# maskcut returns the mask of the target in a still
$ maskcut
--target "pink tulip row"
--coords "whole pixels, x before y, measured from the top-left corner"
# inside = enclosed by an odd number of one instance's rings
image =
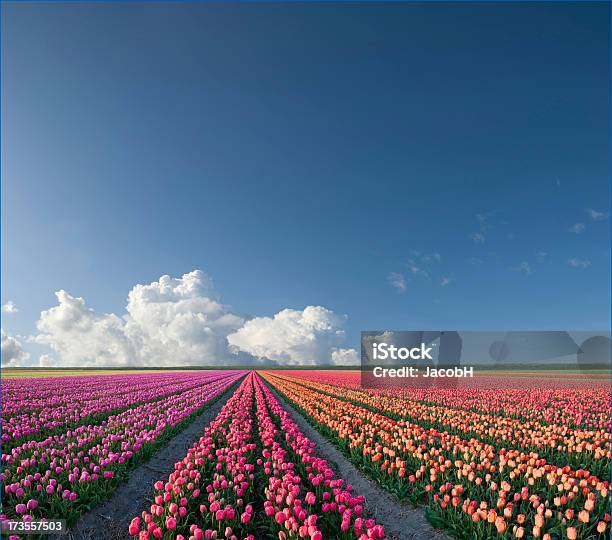
[[[305,437],[258,377],[252,372],[225,405],[217,417],[206,429],[202,438],[190,449],[185,458],[175,464],[175,469],[166,482],[156,481],[154,504],[130,522],[129,534],[141,540],[155,539],[198,540],[204,539],[251,540],[256,537],[276,537],[280,540],[303,538],[318,540],[325,538],[366,540],[372,538],[385,538],[383,527],[362,516],[364,499],[351,493],[352,488],[337,477],[326,461],[315,456],[313,443]],[[265,499],[262,508],[260,500],[262,491]]]
[[[129,528],[129,534],[142,540],[166,538],[208,540],[212,538],[220,538],[253,540],[253,522],[254,476],[256,448],[252,435],[253,379],[251,374],[242,383],[217,416],[205,430],[204,434],[183,459],[175,464],[175,469],[166,482],[160,481],[155,483],[154,504],[139,516],[132,519]]]
[[[65,517],[87,506],[90,501],[99,499],[99,495],[113,490],[116,483],[115,475],[124,475],[133,461],[150,452],[157,440],[163,435],[168,434],[182,422],[195,413],[239,379],[241,372],[232,372],[221,377],[210,377],[206,383],[180,394],[173,394],[164,398],[134,407],[109,417],[98,425],[86,425],[43,440],[26,442],[2,455],[3,470],[0,476],[3,492],[4,513],[1,517],[19,518],[27,520],[49,517]]]
[[[192,372],[139,374],[112,376],[96,376],[45,378],[37,379],[34,385],[31,379],[10,379],[2,381],[3,402],[2,407],[2,443],[5,450],[17,443],[21,439],[31,439],[34,435],[45,436],[63,427],[75,427],[81,423],[98,419],[99,415],[109,414],[119,410],[173,394],[179,393],[230,375],[226,373],[198,371]]]
[[[363,517],[364,496],[353,496],[351,485],[344,485],[344,480],[338,478],[325,460],[316,456],[314,443],[302,434],[299,428],[260,379],[256,377],[256,395],[258,424],[263,447],[263,469],[268,480],[264,510],[266,515],[274,518],[273,527],[281,540],[288,538],[308,538],[315,540],[326,538],[357,538],[361,540],[385,537],[383,527],[374,521]]]

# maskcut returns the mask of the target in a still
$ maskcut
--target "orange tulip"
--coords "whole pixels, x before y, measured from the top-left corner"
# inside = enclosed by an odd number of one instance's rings
[[[584,510],[583,510],[579,512],[578,516],[578,520],[583,523],[588,523],[590,519],[590,515],[588,511]]]
[[[499,517],[495,520],[495,526],[497,530],[500,534],[505,532],[507,528],[507,525],[503,518]]]

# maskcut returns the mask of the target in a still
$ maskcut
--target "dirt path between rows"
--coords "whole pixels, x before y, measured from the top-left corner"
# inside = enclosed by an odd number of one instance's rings
[[[183,430],[157,451],[150,459],[133,470],[128,481],[117,488],[112,498],[82,515],[76,525],[64,535],[56,538],[60,540],[116,540],[129,538],[128,529],[130,520],[150,506],[153,495],[153,483],[160,479],[165,481],[174,468],[174,464],[185,456],[188,450],[202,435],[206,426],[215,418],[225,403],[234,393],[238,383],[234,383],[215,403],[208,407]]]
[[[321,457],[329,461],[331,466],[336,470],[340,478],[353,485],[355,494],[363,495],[366,500],[366,507],[373,515],[377,522],[384,526],[386,535],[390,540],[450,540],[449,536],[444,532],[434,528],[426,519],[422,510],[409,504],[401,503],[358,470],[342,453],[336,446],[320,433],[297,411],[289,403],[278,391],[268,384],[268,386],[284,408],[289,412],[292,418],[298,425],[304,434],[316,444],[317,454]]]

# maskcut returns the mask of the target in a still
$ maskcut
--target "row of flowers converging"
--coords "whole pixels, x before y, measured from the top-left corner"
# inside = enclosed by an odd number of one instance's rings
[[[427,504],[430,517],[436,524],[449,529],[462,538],[485,538],[512,536],[519,538],[609,538],[610,506],[609,482],[600,480],[587,470],[551,465],[534,453],[496,448],[473,439],[468,440],[403,420],[396,420],[370,410],[314,390],[287,377],[264,373],[264,377],[313,421],[323,433],[331,438],[347,453],[354,463],[367,471],[383,486],[401,497]]]
[[[533,374],[514,374],[480,375],[463,385],[454,388],[439,384],[432,387],[403,386],[368,389],[367,394],[375,398],[386,397],[408,402],[417,402],[431,406],[441,405],[448,409],[456,409],[516,419],[527,423],[533,421],[546,425],[554,424],[585,429],[610,431],[610,390],[609,379],[553,378],[535,378]],[[306,381],[321,382],[336,388],[345,388],[351,390],[362,390],[360,372],[314,371],[292,371],[293,376]]]
[[[39,441],[28,441],[1,455],[3,468],[0,477],[3,493],[3,513],[0,519],[20,519],[26,521],[62,516],[72,523],[92,501],[98,501],[114,490],[118,482],[132,466],[145,459],[154,451],[156,444],[172,436],[185,422],[236,382],[244,373],[231,372],[220,375],[216,374],[201,381],[196,388],[139,405],[107,418],[98,425],[85,425]]]
[[[256,386],[260,432],[264,447],[270,447],[270,461],[264,461],[264,469],[269,478],[266,502],[264,506],[267,515],[274,513],[277,522],[284,523],[285,527],[294,538],[358,538],[362,540],[369,538],[384,538],[384,528],[373,520],[363,518],[363,495],[353,496],[352,487],[339,478],[335,478],[335,474],[326,461],[316,456],[314,443],[306,437],[265,385],[257,377]],[[304,503],[297,504],[303,491],[302,484],[311,490],[304,495]],[[324,536],[317,535],[317,517],[322,516],[319,527]],[[268,457],[264,449],[264,458]]]
[[[41,378],[34,385],[30,379],[10,379],[2,381],[2,445],[5,452],[9,449],[35,437],[40,439],[64,429],[72,428],[84,423],[96,423],[102,420],[101,416],[116,413],[123,409],[171,395],[187,391],[227,375],[202,371],[203,372],[165,373],[144,373],[125,375]]]
[[[299,383],[314,390],[369,408],[396,419],[403,419],[465,438],[473,437],[499,448],[518,448],[522,450],[533,450],[550,463],[586,467],[593,473],[606,478],[610,475],[610,450],[609,409],[607,424],[597,429],[570,428],[566,425],[541,423],[537,420],[521,421],[514,418],[497,414],[448,407],[443,404],[424,403],[410,398],[398,397],[396,391],[381,390],[369,391],[348,387],[343,384],[341,376],[335,375],[333,384],[322,383],[300,377]],[[523,401],[523,410],[528,408],[530,392],[520,391]],[[472,396],[479,393],[472,390],[464,392]],[[462,390],[455,390],[455,395],[461,395]],[[580,403],[588,399],[575,399]]]
[[[258,377],[252,373],[243,382],[199,440],[175,467],[167,482],[159,481],[155,484],[156,493],[154,503],[131,522],[128,533],[141,539],[204,539],[251,540],[256,537],[287,539],[308,538],[312,540],[357,538],[361,540],[385,537],[383,527],[363,516],[363,497],[353,495],[351,486],[338,479],[326,461],[316,456],[313,442],[306,438]]]

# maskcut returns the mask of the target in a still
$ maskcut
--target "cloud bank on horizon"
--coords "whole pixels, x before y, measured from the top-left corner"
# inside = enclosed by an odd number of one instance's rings
[[[238,330],[227,337],[231,350],[247,352],[257,358],[266,358],[284,365],[316,365],[319,358],[326,358],[328,363],[355,363],[358,357],[354,349],[342,349],[338,347],[345,340],[345,333],[342,329],[346,316],[342,317],[321,306],[308,306],[303,311],[284,309],[272,317],[257,317],[248,321]]]
[[[12,337],[5,333],[4,329],[0,329],[1,339],[1,347],[0,352],[2,360],[2,365],[6,367],[10,367],[23,365],[27,365],[31,355],[24,350],[21,342],[16,337]]]
[[[148,285],[137,284],[129,291],[125,315],[97,313],[87,305],[84,298],[75,297],[63,290],[55,292],[59,304],[42,312],[36,324],[38,332],[28,340],[49,348],[54,354],[44,354],[37,360],[33,359],[16,337],[11,337],[2,330],[2,365],[6,367],[26,366],[149,367],[274,363],[286,365],[323,365],[357,363],[358,356],[355,350],[340,347],[346,337],[343,328],[346,318],[320,306],[307,306],[304,310],[284,309],[272,317],[256,317],[248,319],[220,302],[210,277],[200,270],[194,270],[177,279],[165,275]]]

